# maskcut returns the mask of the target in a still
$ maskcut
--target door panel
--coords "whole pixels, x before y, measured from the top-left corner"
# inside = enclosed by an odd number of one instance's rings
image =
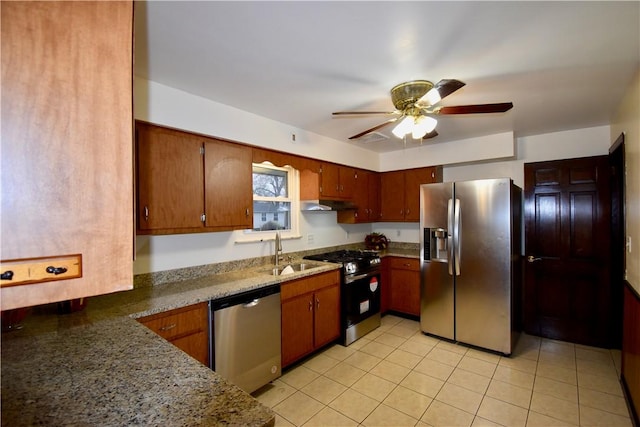
[[[526,255],[530,256],[525,268],[524,323],[525,332],[550,338],[597,346],[609,347],[610,343],[610,313],[611,295],[610,272],[610,176],[607,156],[525,164],[525,209]]]

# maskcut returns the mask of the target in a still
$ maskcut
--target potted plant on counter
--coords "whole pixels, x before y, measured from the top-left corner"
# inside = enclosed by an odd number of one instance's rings
[[[369,234],[365,238],[365,245],[367,249],[374,250],[382,250],[386,249],[389,243],[389,239],[385,235],[381,233],[374,232]]]

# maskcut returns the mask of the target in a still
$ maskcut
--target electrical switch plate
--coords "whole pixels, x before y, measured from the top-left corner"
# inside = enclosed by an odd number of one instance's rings
[[[632,252],[632,240],[631,236],[627,236],[626,241],[627,252],[630,253]]]

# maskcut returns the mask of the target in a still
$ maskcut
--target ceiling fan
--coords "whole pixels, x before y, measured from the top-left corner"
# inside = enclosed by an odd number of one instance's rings
[[[440,115],[491,113],[497,113],[509,111],[513,106],[512,102],[501,103],[452,106],[435,106],[439,101],[464,86],[463,82],[453,79],[444,79],[435,84],[426,80],[415,80],[401,83],[393,87],[390,92],[393,104],[396,110],[390,112],[372,111],[344,111],[331,113],[335,116],[344,115],[392,115],[397,116],[378,125],[350,137],[349,140],[356,139],[394,123],[399,122],[391,132],[400,139],[411,133],[414,139],[424,139],[433,138],[439,134],[435,131],[437,120],[431,116]]]

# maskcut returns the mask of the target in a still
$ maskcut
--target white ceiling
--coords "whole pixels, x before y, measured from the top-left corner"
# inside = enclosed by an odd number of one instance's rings
[[[333,118],[332,111],[357,110],[393,111],[389,89],[399,82],[416,79],[459,79],[467,85],[443,100],[439,106],[513,101],[514,108],[506,113],[438,117],[438,136],[425,143],[438,143],[511,131],[518,137],[608,124],[625,91],[640,68],[640,2],[363,2],[332,1],[328,2],[283,2],[153,1],[136,3],[135,73],[139,76],[290,125],[379,152],[403,149],[403,142],[390,135],[391,125],[382,132],[391,138],[383,142],[348,141],[348,137],[385,121],[385,116]]]

